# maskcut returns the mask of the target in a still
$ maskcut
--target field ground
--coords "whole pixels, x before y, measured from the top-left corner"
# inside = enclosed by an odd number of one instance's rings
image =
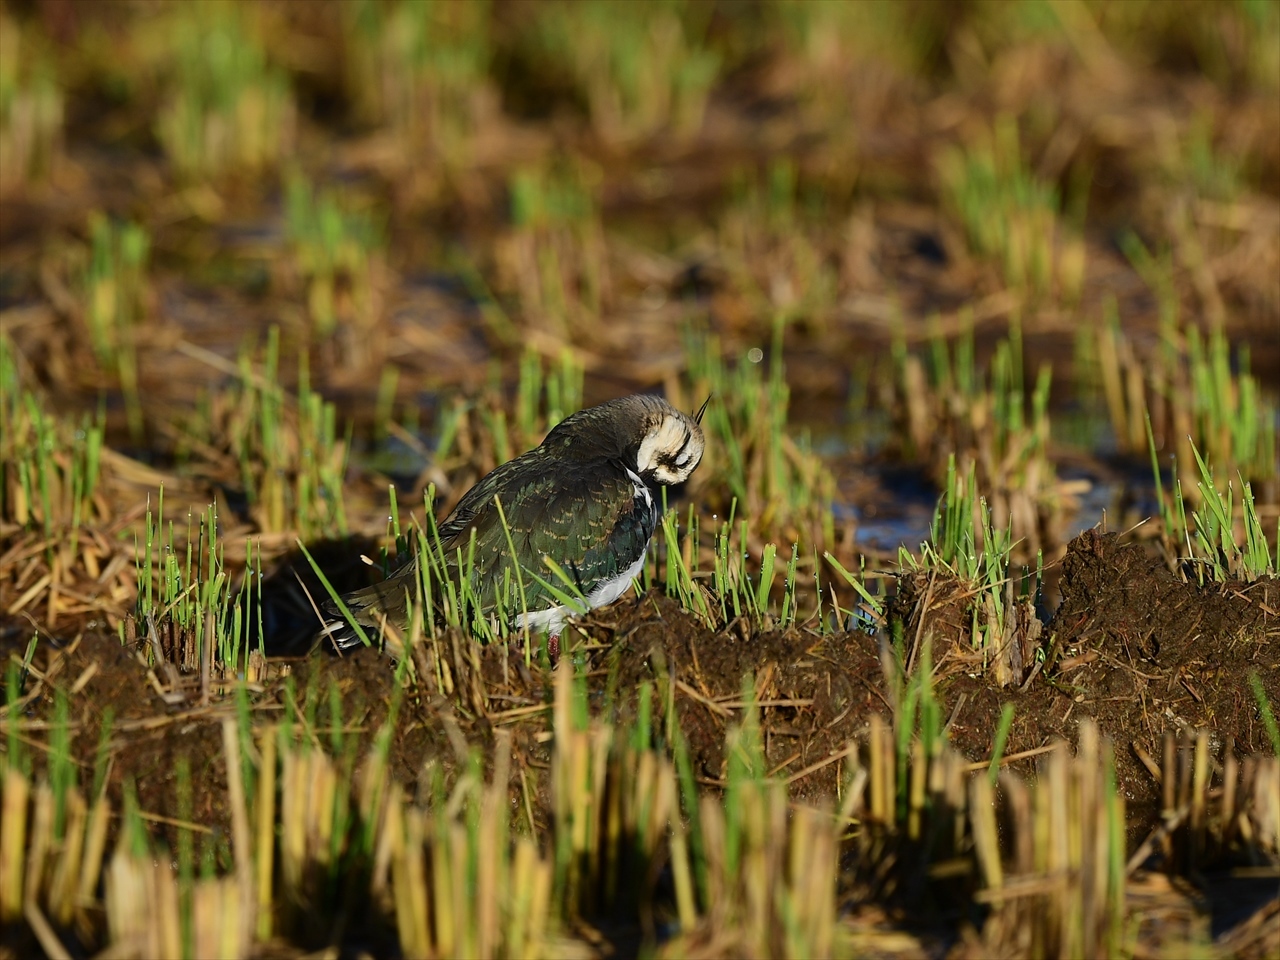
[[[43,3],[0,4],[0,654],[7,686],[0,718],[0,955],[480,955],[1275,956],[1280,953],[1280,458],[1280,3],[557,3]],[[637,590],[566,632],[557,663],[521,639],[478,645],[453,613],[349,657],[312,647],[316,602],[376,579],[479,478],[581,405],[652,389],[691,410],[710,394],[705,462],[674,499]]]

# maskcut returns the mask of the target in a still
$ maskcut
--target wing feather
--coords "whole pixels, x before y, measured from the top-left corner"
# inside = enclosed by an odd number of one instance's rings
[[[653,510],[635,488],[624,470],[609,462],[583,465],[570,476],[549,477],[541,473],[512,472],[506,482],[487,492],[487,500],[475,505],[468,522],[456,530],[449,549],[468,544],[471,528],[476,530],[476,557],[475,584],[487,603],[508,577],[515,583],[515,568],[511,561],[511,544],[520,555],[526,602],[531,612],[557,604],[553,594],[538,582],[537,577],[561,587],[542,560],[547,555],[578,581],[579,590],[588,595],[598,582],[620,576],[645,549],[657,520]],[[511,539],[510,544],[494,499],[501,500]]]

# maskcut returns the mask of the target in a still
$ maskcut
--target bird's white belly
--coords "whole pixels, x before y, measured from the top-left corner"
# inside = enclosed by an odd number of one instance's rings
[[[585,598],[589,609],[594,609],[608,604],[619,598],[627,589],[642,570],[647,552],[647,547],[635,562],[625,571],[617,577],[600,582]],[[568,618],[580,611],[567,605],[558,605],[549,609],[519,615],[516,619],[516,625],[534,630],[545,630],[550,634],[558,636]]]
[[[634,579],[640,574],[643,568],[647,551],[647,548],[630,567],[616,578],[601,582],[587,597],[589,605],[592,609],[608,604],[619,598],[629,587]]]

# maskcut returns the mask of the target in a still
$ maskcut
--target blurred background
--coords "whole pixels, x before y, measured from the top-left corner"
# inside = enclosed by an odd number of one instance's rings
[[[843,555],[892,553],[923,538],[948,471],[973,481],[1031,558],[1108,514],[1117,525],[1157,512],[1150,465],[1193,464],[1192,442],[1224,476],[1250,481],[1268,531],[1275,527],[1277,390],[1280,385],[1280,5],[1272,0],[1193,2],[793,2],[789,0],[508,2],[9,0],[0,6],[0,298],[9,458],[62,429],[68,454],[99,441],[117,486],[93,509],[124,517],[162,479],[170,496],[209,501],[256,533],[332,534],[384,526],[388,479],[409,499],[434,482],[447,500],[580,404],[654,388],[690,409],[714,391],[713,443],[694,490],[709,513],[748,508],[761,536],[821,543]]]

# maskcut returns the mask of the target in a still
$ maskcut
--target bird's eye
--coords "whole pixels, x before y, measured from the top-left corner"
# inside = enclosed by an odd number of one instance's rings
[[[680,459],[676,459],[669,456],[664,456],[659,458],[655,473],[664,474],[672,479],[682,477],[686,475],[688,471],[688,466],[683,457]]]
[[[689,446],[690,440],[692,439],[691,434],[686,431],[681,445],[670,455],[664,459],[670,464],[678,464],[682,466],[687,462],[690,455]]]

